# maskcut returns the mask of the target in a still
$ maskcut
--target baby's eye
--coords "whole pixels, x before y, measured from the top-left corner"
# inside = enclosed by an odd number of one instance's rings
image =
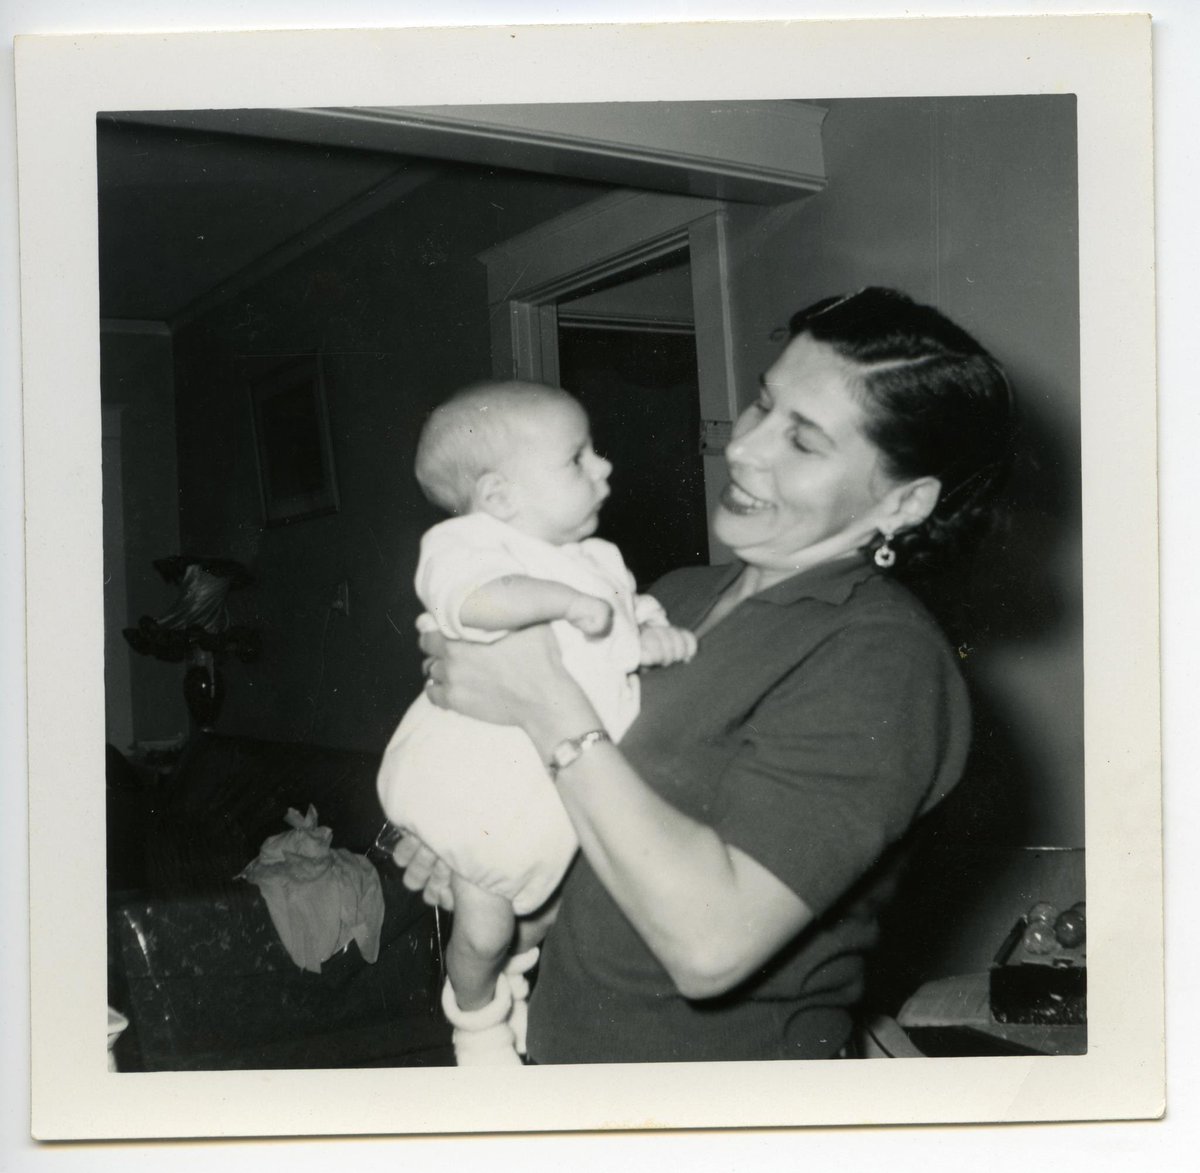
[[[799,451],[805,453],[813,452],[811,448],[802,442],[798,433],[794,431],[788,435],[789,441],[794,448]]]

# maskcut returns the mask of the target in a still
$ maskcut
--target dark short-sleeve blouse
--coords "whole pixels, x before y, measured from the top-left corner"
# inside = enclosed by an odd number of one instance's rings
[[[864,955],[877,938],[872,885],[894,843],[958,782],[969,745],[970,712],[956,657],[935,623],[909,592],[858,557],[799,575],[743,602],[704,636],[693,662],[643,674],[642,712],[620,745],[633,767],[656,792],[767,868],[804,900],[816,919],[797,939],[736,989],[718,998],[692,1002],[682,996],[581,856],[566,879],[560,916],[546,943],[530,1014],[529,1051],[537,1062],[649,1061],[826,1057],[844,1045],[862,988]],[[676,625],[696,628],[739,567],[691,568],[666,576],[652,590]],[[696,907],[696,927],[703,932],[704,909]]]

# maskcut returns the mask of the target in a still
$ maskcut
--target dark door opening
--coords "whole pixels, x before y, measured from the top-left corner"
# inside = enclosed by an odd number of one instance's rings
[[[640,587],[645,589],[666,571],[685,565],[705,564],[709,560],[703,463],[699,448],[700,422],[695,341],[691,333],[560,324],[558,335],[560,384],[579,398],[590,415],[596,448],[613,462],[612,495],[602,514],[599,535],[618,544]]]

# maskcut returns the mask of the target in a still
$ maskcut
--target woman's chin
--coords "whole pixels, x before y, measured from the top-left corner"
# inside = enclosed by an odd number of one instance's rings
[[[714,535],[723,543],[736,551],[739,547],[756,544],[768,535],[769,527],[768,517],[762,511],[746,512],[731,507],[724,502],[720,502],[713,514],[712,525]]]

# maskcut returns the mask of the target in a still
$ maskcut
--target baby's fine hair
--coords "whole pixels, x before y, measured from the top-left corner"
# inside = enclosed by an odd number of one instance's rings
[[[527,421],[532,410],[550,403],[577,402],[564,390],[546,385],[517,381],[475,383],[457,391],[435,409],[426,422],[419,439],[415,462],[415,475],[424,493],[433,503],[455,515],[471,511],[474,490],[480,476],[497,468],[517,440],[519,427]]]

